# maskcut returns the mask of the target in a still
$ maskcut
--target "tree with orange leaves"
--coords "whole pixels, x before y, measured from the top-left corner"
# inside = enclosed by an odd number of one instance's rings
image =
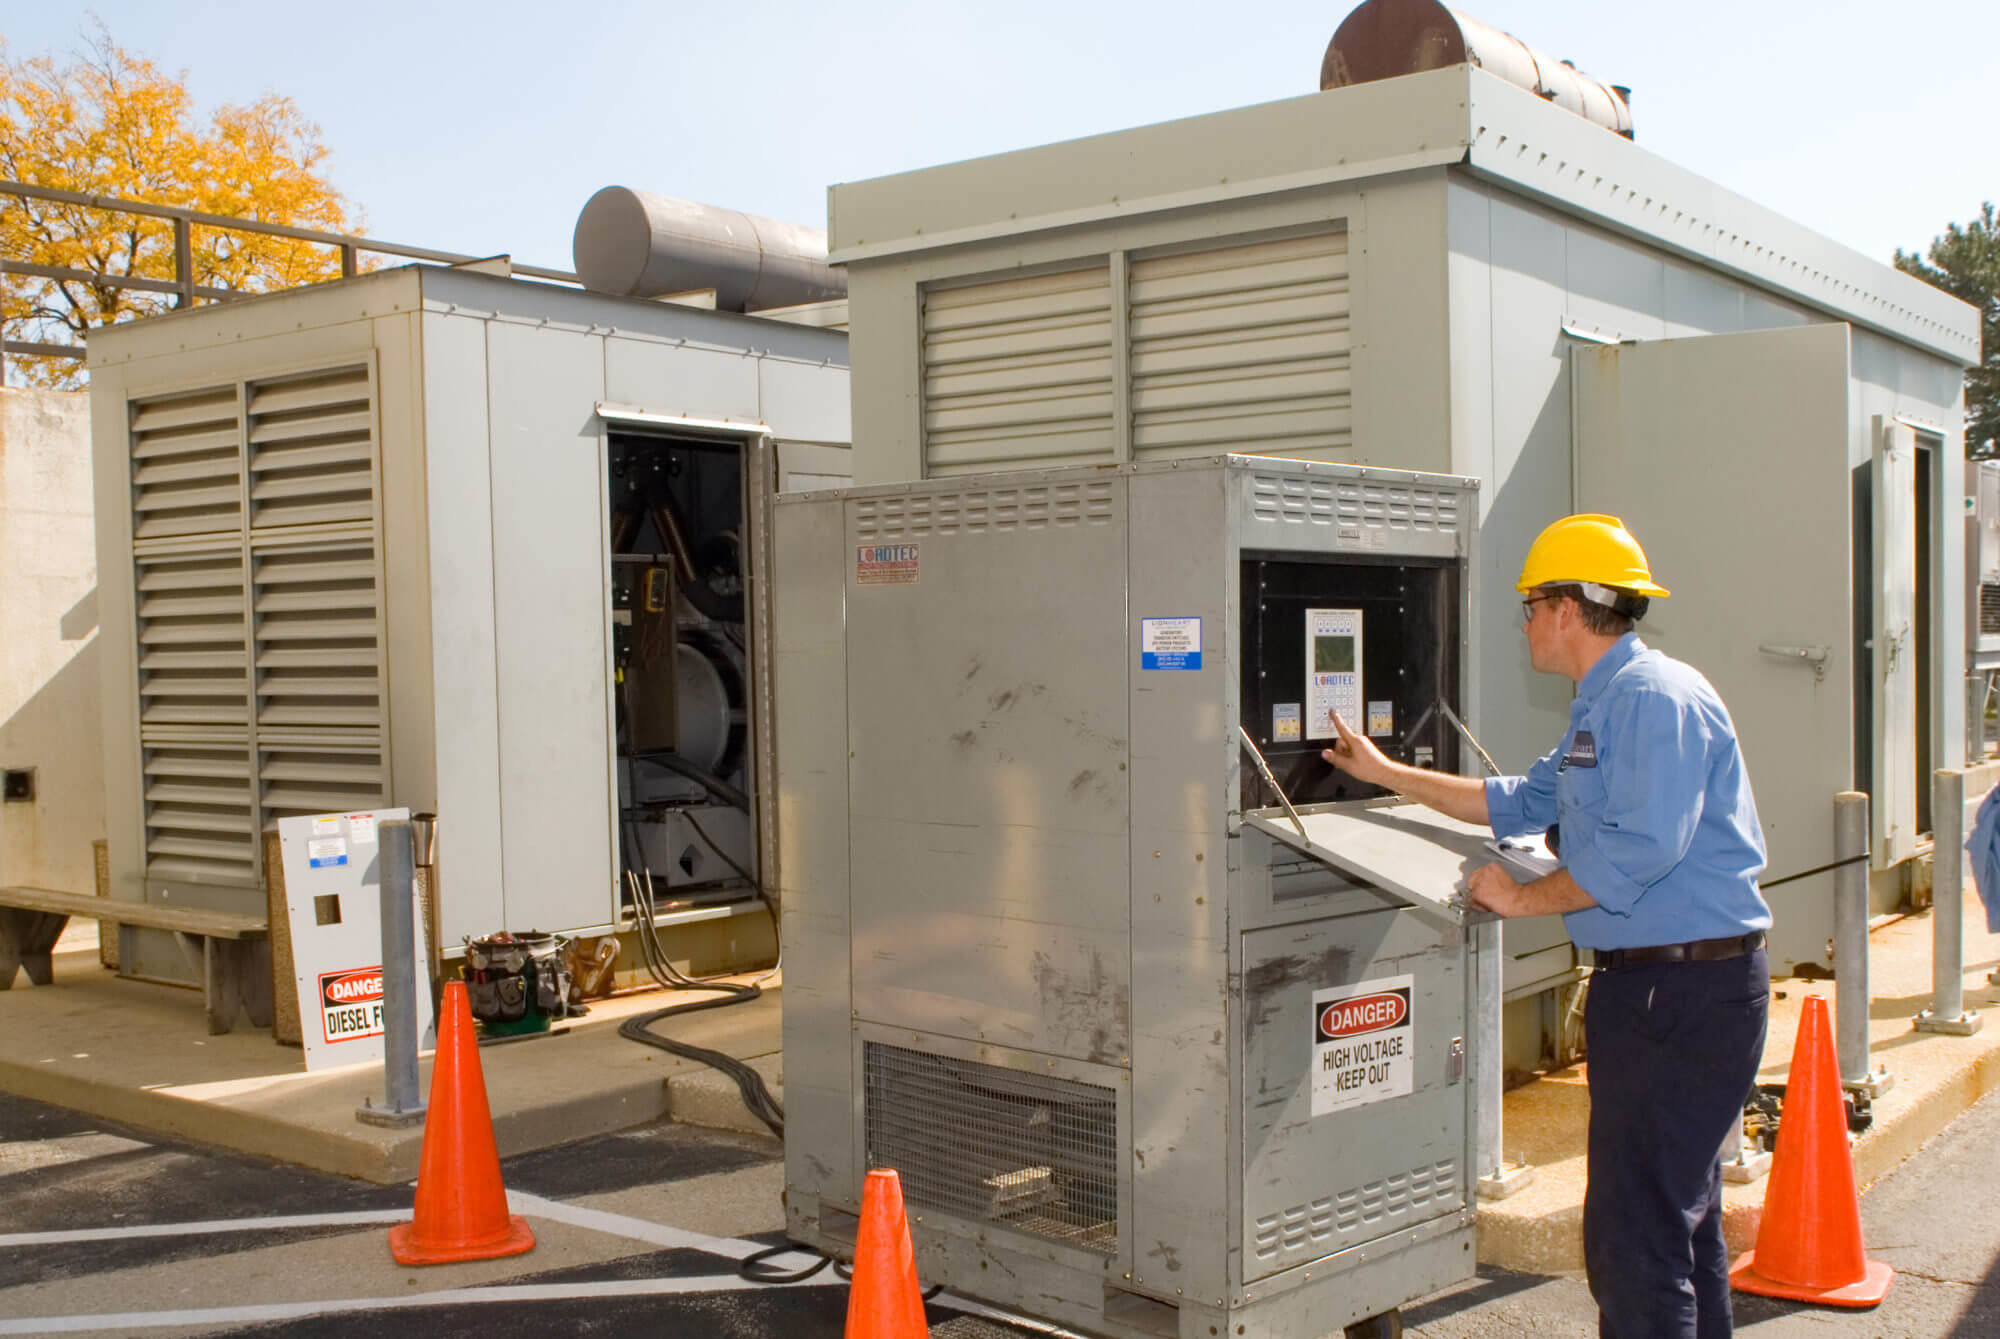
[[[13,61],[0,41],[0,178],[70,192],[185,207],[195,211],[336,232],[359,231],[360,220],[320,170],[328,154],[318,130],[290,99],[269,93],[247,106],[222,105],[204,126],[196,116],[185,73],[169,77],[148,60],[119,47],[100,23],[81,51],[64,64],[46,56]],[[174,225],[170,219],[118,213],[88,206],[0,195],[0,256],[41,266],[85,270],[96,276],[175,280]],[[0,279],[0,325],[11,340],[58,344],[78,344],[92,327],[156,313],[173,305],[175,296],[78,280],[60,280],[9,274]],[[194,225],[190,240],[194,284],[247,293],[295,286],[340,277],[340,255],[327,245]],[[55,387],[82,385],[81,363],[68,358],[8,356],[7,373],[11,383]]]

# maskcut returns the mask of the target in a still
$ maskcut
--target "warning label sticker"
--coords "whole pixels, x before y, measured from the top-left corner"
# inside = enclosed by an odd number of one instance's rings
[[[1273,706],[1272,738],[1274,742],[1294,742],[1299,740],[1301,735],[1301,706],[1297,703],[1280,703]]]
[[[328,837],[313,837],[308,840],[307,849],[310,868],[345,866],[348,862],[346,839],[338,836]]]
[[[1196,616],[1145,618],[1141,619],[1141,670],[1199,671],[1202,667],[1201,619]]]
[[[383,971],[380,965],[322,974],[318,977],[324,1039],[330,1043],[383,1035]]]
[[[376,816],[372,813],[348,814],[347,819],[350,840],[355,846],[375,844],[377,840],[376,834],[377,824]]]
[[[1316,1117],[1412,1093],[1414,1033],[1411,1008],[1414,976],[1405,975],[1316,992],[1313,997],[1312,1115]]]
[[[856,581],[858,585],[888,585],[919,584],[920,546],[913,543],[897,545],[863,545],[856,548]]]

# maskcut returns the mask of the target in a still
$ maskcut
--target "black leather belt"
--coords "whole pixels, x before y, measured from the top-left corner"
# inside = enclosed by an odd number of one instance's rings
[[[1763,947],[1767,939],[1763,931],[1742,935],[1677,944],[1610,950],[1593,950],[1594,966],[1601,969],[1643,964],[1724,961],[1744,956]]]

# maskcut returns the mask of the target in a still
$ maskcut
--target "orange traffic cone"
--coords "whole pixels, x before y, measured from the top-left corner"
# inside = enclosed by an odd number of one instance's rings
[[[1837,1064],[1824,998],[1813,995],[1805,1001],[1756,1246],[1736,1261],[1731,1276],[1732,1287],[1746,1292],[1806,1302],[1856,1308],[1878,1305],[1893,1282],[1893,1268],[1866,1256]]]
[[[388,1234],[392,1256],[403,1265],[424,1265],[500,1257],[526,1252],[535,1240],[523,1217],[509,1214],[467,996],[462,981],[447,983],[442,1002],[439,1037],[422,1146],[413,1222],[392,1227]]]
[[[892,1170],[871,1170],[866,1178],[844,1339],[928,1339],[928,1331],[898,1174]]]

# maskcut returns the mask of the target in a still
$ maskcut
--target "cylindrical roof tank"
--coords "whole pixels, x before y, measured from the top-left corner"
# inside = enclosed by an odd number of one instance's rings
[[[1627,138],[1634,136],[1628,90],[1602,83],[1502,32],[1432,0],[1367,0],[1344,19],[1325,52],[1319,85],[1324,90],[1469,62]]]
[[[846,275],[827,264],[827,239],[823,231],[613,185],[597,191],[583,207],[573,235],[575,271],[588,289],[612,295],[646,297],[714,288],[718,309],[741,311],[796,305],[844,297]]]

